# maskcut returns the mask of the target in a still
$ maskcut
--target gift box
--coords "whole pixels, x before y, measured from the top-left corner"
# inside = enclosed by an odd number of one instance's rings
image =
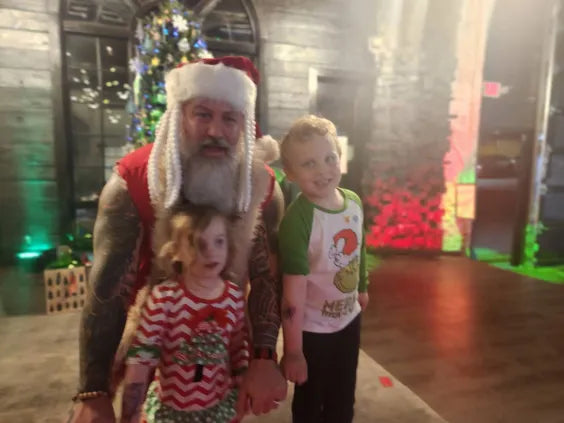
[[[47,314],[57,314],[65,312],[74,311],[82,309],[86,300],[87,284],[87,273],[84,265],[70,268],[49,269],[44,271],[45,298],[46,302],[46,310]]]

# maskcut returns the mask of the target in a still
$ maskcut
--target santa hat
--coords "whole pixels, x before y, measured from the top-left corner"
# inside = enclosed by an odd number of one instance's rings
[[[238,211],[244,212],[248,210],[251,197],[251,172],[256,138],[263,138],[267,146],[272,144],[270,137],[263,137],[255,121],[255,110],[259,75],[257,69],[248,58],[239,56],[227,56],[219,58],[208,58],[181,65],[169,72],[164,80],[167,94],[167,110],[162,116],[156,131],[154,146],[149,159],[148,182],[151,201],[154,205],[164,205],[165,209],[172,207],[177,201],[180,195],[182,180],[182,170],[178,146],[182,104],[190,99],[201,97],[228,102],[237,110],[243,113],[245,118],[244,135],[244,150],[238,186]]]

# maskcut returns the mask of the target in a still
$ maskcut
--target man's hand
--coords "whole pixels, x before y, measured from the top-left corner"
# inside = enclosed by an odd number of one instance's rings
[[[243,418],[249,408],[252,410],[253,414],[258,415],[270,412],[278,406],[279,402],[285,400],[287,393],[287,383],[282,374],[278,366],[274,361],[265,359],[255,359],[251,361],[249,368],[245,374],[239,391],[239,395],[237,403],[237,414],[239,419]]]
[[[307,363],[302,351],[287,353],[283,356],[281,365],[284,375],[286,379],[299,385],[300,385],[306,382],[308,378],[308,374]]]
[[[70,412],[67,423],[115,423],[116,421],[111,399],[107,396],[97,398],[84,401],[80,401],[76,403]]]
[[[366,292],[361,292],[363,293],[359,293],[358,300],[358,301],[363,311],[367,308],[369,301],[369,294]]]

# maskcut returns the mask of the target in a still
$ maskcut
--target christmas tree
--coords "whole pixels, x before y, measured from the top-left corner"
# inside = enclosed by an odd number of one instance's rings
[[[138,22],[136,33],[137,42],[135,56],[130,63],[130,68],[135,74],[131,98],[129,104],[129,112],[133,115],[129,131],[128,141],[138,147],[153,141],[157,124],[166,107],[166,98],[164,80],[167,71],[183,63],[199,58],[210,57],[205,41],[201,37],[201,26],[194,14],[190,11],[178,0],[169,0],[161,3],[156,11],[149,14]]]

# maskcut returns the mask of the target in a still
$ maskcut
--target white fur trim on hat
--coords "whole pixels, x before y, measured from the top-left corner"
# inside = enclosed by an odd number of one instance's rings
[[[168,73],[165,79],[168,105],[179,103],[198,97],[203,97],[228,102],[237,110],[245,113],[251,108],[255,107],[257,87],[245,72],[220,63],[212,65],[199,62],[182,66],[174,69]]]

